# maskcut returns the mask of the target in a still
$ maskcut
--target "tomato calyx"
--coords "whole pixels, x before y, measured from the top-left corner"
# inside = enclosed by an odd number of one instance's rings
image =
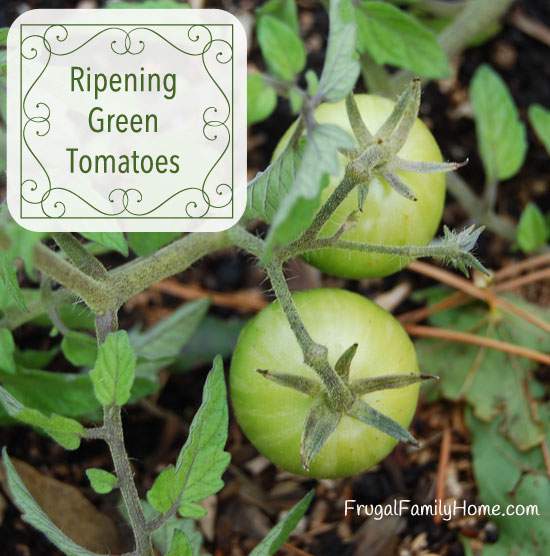
[[[354,136],[358,144],[358,148],[344,151],[349,160],[347,168],[348,175],[352,175],[358,186],[358,208],[362,210],[368,191],[368,184],[374,175],[382,179],[399,194],[412,201],[418,200],[414,193],[399,176],[397,172],[402,171],[421,173],[434,173],[454,171],[464,165],[467,161],[457,163],[413,161],[401,159],[397,154],[404,145],[417,118],[420,105],[421,88],[420,79],[413,79],[410,84],[399,97],[392,112],[376,134],[372,135],[362,119],[354,97],[351,93],[346,100],[346,108]],[[373,165],[373,156],[377,159]]]
[[[358,344],[354,343],[338,358],[333,370],[339,375],[350,394],[347,406],[341,409],[336,408],[327,389],[321,382],[311,378],[288,373],[278,373],[266,370],[257,370],[263,377],[280,385],[294,390],[311,397],[314,401],[306,418],[301,440],[300,452],[302,465],[308,472],[312,462],[335,429],[343,416],[347,415],[377,429],[399,441],[417,446],[418,442],[408,431],[395,421],[377,410],[360,397],[366,394],[382,390],[401,388],[429,379],[438,378],[431,375],[411,373],[407,374],[389,374],[354,380],[350,380],[350,372],[351,364],[358,348]]]

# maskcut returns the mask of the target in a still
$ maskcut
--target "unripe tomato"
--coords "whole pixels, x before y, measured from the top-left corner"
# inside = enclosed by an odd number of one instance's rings
[[[396,441],[382,432],[345,414],[314,460],[308,473],[302,467],[300,457],[300,443],[305,421],[314,400],[309,396],[266,379],[257,370],[294,374],[318,380],[316,373],[303,362],[303,354],[278,302],[274,302],[249,322],[241,333],[232,360],[230,374],[230,390],[236,418],[246,436],[263,455],[280,467],[293,473],[320,478],[333,478],[350,476],[369,469],[386,456],[395,447]],[[419,372],[413,344],[404,330],[394,317],[374,303],[357,294],[337,289],[317,289],[295,294],[294,299],[301,318],[314,340],[328,348],[329,360],[332,366],[342,353],[354,343],[358,343],[358,349],[350,367],[350,380],[389,374],[409,374]],[[407,429],[416,409],[419,387],[415,384],[403,388],[374,392],[364,395],[362,399]]]
[[[441,220],[445,195],[445,179],[442,173],[426,174],[398,171],[398,175],[416,195],[417,201],[412,201],[400,195],[381,179],[376,176],[371,182],[365,204],[354,226],[341,237],[345,240],[394,246],[411,245],[426,245],[433,238]],[[398,271],[407,264],[407,258],[391,255],[332,249],[323,249],[309,253],[304,257],[310,264],[331,275],[347,278],[383,277]],[[441,162],[442,157],[436,141],[424,123],[417,119],[403,147],[399,153],[400,158],[415,161]],[[354,96],[361,115],[370,132],[374,134],[389,116],[394,106],[393,101],[377,96],[361,94]],[[352,134],[344,101],[320,105],[315,112],[316,120],[322,124],[335,124]],[[353,191],[340,206],[320,234],[325,237],[334,234],[352,211],[358,207],[357,194]],[[342,155],[341,160],[341,176],[331,178],[330,185],[323,191],[322,202],[326,199],[342,179],[346,161]],[[278,157],[288,142],[294,130],[294,124],[283,136],[274,153],[274,158]]]

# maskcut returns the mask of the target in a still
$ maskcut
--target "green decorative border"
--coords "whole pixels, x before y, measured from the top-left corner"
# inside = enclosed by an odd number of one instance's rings
[[[230,24],[154,24],[147,26],[140,24],[109,24],[105,23],[89,24],[68,23],[61,24],[20,24],[20,218],[32,220],[57,218],[85,220],[104,219],[232,219],[234,210],[234,143],[233,139],[234,121],[234,26]],[[45,72],[53,56],[66,56],[75,52],[108,31],[116,31],[122,34],[119,39],[111,41],[111,50],[118,55],[140,55],[146,47],[144,41],[139,39],[136,50],[131,34],[137,31],[147,31],[185,55],[201,57],[204,69],[227,103],[227,117],[222,121],[208,115],[212,110],[214,114],[219,110],[214,106],[209,106],[203,112],[203,136],[210,141],[217,140],[217,135],[210,137],[208,132],[221,127],[227,131],[227,142],[221,154],[208,171],[200,187],[186,187],[174,193],[151,209],[139,213],[129,205],[143,202],[142,192],[135,188],[114,188],[107,194],[107,201],[113,205],[118,195],[121,208],[109,213],[96,207],[72,190],[64,187],[53,187],[48,172],[31,148],[26,137],[27,126],[42,126],[42,130],[34,129],[36,136],[43,137],[49,134],[51,109],[45,102],[38,102],[33,105],[34,112],[26,105],[30,92]],[[229,48],[229,57],[223,62],[224,51],[220,50],[215,54],[216,61],[221,64],[231,63],[231,102],[210,71],[204,57],[215,43],[222,43]],[[231,184],[221,183],[215,186],[214,192],[223,198],[223,189],[230,192],[229,200],[220,205],[213,204],[206,188],[209,177],[227,152],[231,144]],[[24,55],[24,44],[31,39],[39,39],[48,54],[46,64],[27,90],[23,95],[23,60],[32,60],[38,56],[38,48],[30,47],[29,55]],[[102,216],[65,216],[66,206],[62,200],[53,201],[53,208],[59,212],[55,216],[45,211],[45,204],[54,192],[62,191],[77,197]],[[185,201],[185,216],[150,216],[158,209],[177,196],[190,191],[199,192],[205,206],[204,212],[194,216],[188,212],[198,207],[196,200]],[[153,28],[157,27],[187,27],[187,38],[193,43],[199,43],[201,30],[208,33],[206,42],[198,53],[188,52],[177,46]],[[77,47],[65,53],[53,51],[52,42],[63,43],[69,36],[68,27],[105,27]],[[37,181],[31,178],[23,179],[23,152],[24,146],[42,169],[47,185],[41,189]],[[208,27],[231,27],[231,43],[221,38],[214,38]],[[23,202],[40,206],[45,216],[23,216]],[[231,204],[231,216],[208,216],[210,209],[223,209]],[[46,27],[43,34],[32,34],[23,38],[23,27]],[[30,200],[23,190],[28,189],[29,193],[38,195],[37,200]],[[57,30],[53,38],[48,35]],[[227,126],[229,119],[231,128]]]

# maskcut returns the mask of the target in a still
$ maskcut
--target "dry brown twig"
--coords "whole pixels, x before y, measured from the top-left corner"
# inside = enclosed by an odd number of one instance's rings
[[[234,292],[216,292],[205,289],[195,284],[183,284],[174,279],[167,279],[156,284],[151,287],[152,290],[157,291],[185,300],[193,300],[207,298],[215,305],[230,308],[242,313],[253,312],[259,311],[268,304],[260,289],[256,288],[245,289]]]
[[[450,459],[452,439],[451,430],[448,426],[444,427],[442,438],[436,480],[435,500],[443,501],[445,497],[447,472]],[[442,515],[438,513],[434,517],[434,524],[440,524],[442,520]]]
[[[550,332],[550,324],[502,298],[497,296],[491,288],[482,289],[471,282],[433,265],[417,261],[412,261],[407,268],[418,273],[435,279],[442,283],[450,286],[469,295],[470,297],[484,301],[492,308],[497,307],[507,312],[514,314],[547,332]]]
[[[513,344],[473,334],[442,328],[412,324],[405,324],[404,326],[408,333],[414,336],[436,338],[454,342],[464,343],[494,349],[515,355],[527,358],[543,364],[550,365],[550,356],[541,352]]]

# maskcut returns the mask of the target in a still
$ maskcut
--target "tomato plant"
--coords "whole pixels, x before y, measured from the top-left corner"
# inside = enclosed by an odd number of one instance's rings
[[[270,283],[277,300],[252,320],[242,332],[232,362],[230,378],[236,416],[248,437],[271,461],[292,472],[315,477],[338,477],[356,474],[377,464],[398,441],[416,443],[408,429],[416,406],[420,376],[412,343],[397,321],[388,313],[358,294],[328,288],[291,295],[283,269],[288,260],[301,256],[331,274],[350,277],[383,276],[396,271],[411,258],[431,257],[464,271],[483,268],[471,253],[481,229],[445,230],[444,237],[431,241],[440,220],[445,192],[441,173],[457,169],[457,164],[441,162],[441,153],[427,128],[418,120],[421,80],[412,78],[394,102],[376,96],[352,95],[363,62],[370,57],[426,76],[443,75],[448,64],[438,40],[410,17],[383,3],[334,0],[328,3],[330,24],[325,63],[319,75],[305,67],[308,59],[295,2],[268,1],[257,13],[257,36],[267,72],[249,79],[250,122],[259,122],[273,112],[279,95],[286,97],[299,122],[284,136],[273,162],[248,184],[248,202],[242,222],[230,229],[205,234],[94,232],[35,234],[17,226],[2,208],[0,217],[0,415],[41,430],[66,449],[74,450],[90,439],[106,443],[113,465],[85,470],[91,486],[100,495],[118,489],[134,539],[129,556],[200,554],[201,539],[190,520],[204,517],[203,501],[221,490],[230,456],[225,450],[229,419],[222,357],[230,354],[224,329],[224,346],[210,345],[210,328],[198,340],[201,359],[215,360],[203,388],[203,399],[175,463],[162,469],[141,501],[123,434],[122,407],[161,389],[160,371],[175,362],[208,310],[207,299],[186,304],[143,332],[137,326],[130,334],[118,329],[118,312],[127,302],[160,281],[185,271],[204,256],[234,247],[255,258]],[[2,457],[9,493],[26,520],[66,554],[93,554],[60,529],[33,499],[6,450]],[[304,514],[312,497],[307,494],[251,553],[255,556],[275,553]],[[27,348],[13,331],[23,325],[46,327],[48,353]],[[382,33],[396,22],[412,45],[423,45],[415,57]],[[6,69],[4,46],[8,31],[0,29],[0,98]],[[60,356],[75,372],[54,372],[48,366]],[[270,224],[266,237],[257,236],[250,224],[257,219]],[[493,152],[490,122],[482,135]],[[6,119],[5,102],[0,104],[0,123]],[[178,1],[164,0],[163,7],[179,7]],[[135,7],[135,3],[119,2],[112,7]],[[130,259],[111,269],[121,255]],[[534,228],[531,217],[523,228]],[[102,257],[116,250],[117,257]]]
[[[342,234],[341,239],[365,243],[388,245],[425,245],[432,240],[441,220],[445,196],[445,181],[443,173],[421,174],[399,170],[398,175],[416,196],[416,201],[406,198],[390,186],[382,176],[374,176],[368,187],[367,200],[349,229]],[[391,254],[355,252],[332,248],[309,252],[303,257],[312,265],[329,274],[346,278],[382,277],[399,271],[409,261],[406,257]],[[417,118],[399,154],[401,158],[415,161],[434,162],[442,160],[441,152],[432,134],[423,122]],[[362,94],[355,97],[359,112],[370,132],[375,134],[391,113],[395,105],[392,101],[379,96]],[[346,111],[345,102],[320,105],[315,112],[315,119],[322,124],[334,124],[351,132],[351,126]],[[333,235],[357,208],[357,198],[350,194],[336,210],[321,231],[321,236],[326,237]],[[329,185],[323,192],[322,201],[326,201],[343,177],[346,161],[341,157],[341,175],[332,178]],[[295,125],[284,134],[274,153],[274,158],[279,157],[292,135]]]
[[[265,378],[258,370],[291,375],[294,379],[316,380],[315,372],[303,362],[303,355],[279,303],[275,302],[250,321],[241,333],[232,360],[230,375],[230,390],[236,417],[243,431],[260,452],[281,467],[291,472],[320,478],[350,476],[370,468],[386,456],[396,444],[397,440],[377,429],[347,415],[342,415],[333,432],[312,462],[309,471],[304,470],[301,454],[301,440],[307,418],[315,404],[327,394],[320,387],[317,394],[310,395]],[[349,370],[349,385],[375,377],[408,379],[418,371],[414,347],[407,334],[393,316],[369,300],[357,294],[338,289],[318,289],[295,294],[293,298],[301,318],[315,340],[328,348],[329,360],[333,365],[352,343],[358,345]],[[418,384],[412,384],[399,389],[377,390],[358,396],[376,410],[407,428],[415,411],[418,395]]]

